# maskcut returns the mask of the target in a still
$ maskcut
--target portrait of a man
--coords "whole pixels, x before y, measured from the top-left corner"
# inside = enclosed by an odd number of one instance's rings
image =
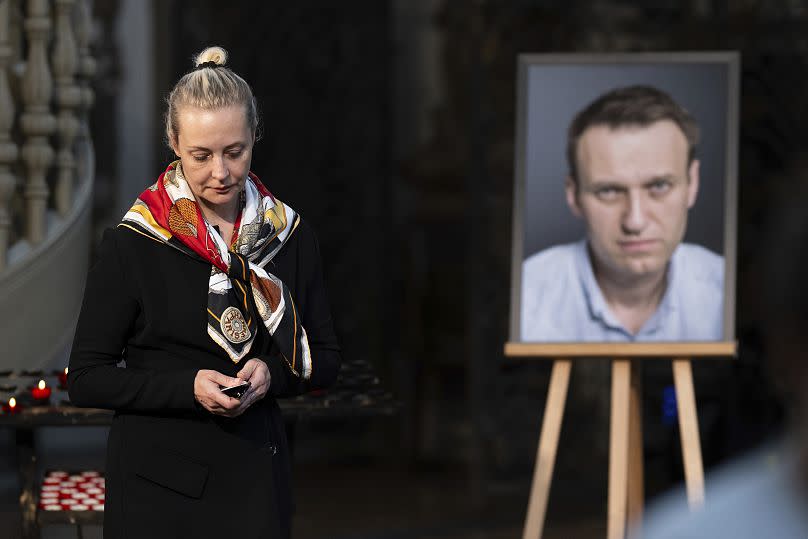
[[[522,341],[596,341],[605,342],[721,340],[724,333],[725,258],[706,247],[684,241],[690,211],[700,195],[699,125],[697,119],[665,91],[645,83],[611,88],[577,112],[569,125],[566,144],[567,175],[564,181],[565,206],[583,225],[584,235],[575,241],[549,246],[524,258],[521,271],[519,326]]]

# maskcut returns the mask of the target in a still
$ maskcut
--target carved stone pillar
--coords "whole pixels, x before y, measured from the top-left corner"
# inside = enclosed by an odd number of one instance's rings
[[[94,102],[94,93],[91,87],[90,83],[96,71],[96,60],[91,56],[89,46],[91,37],[92,17],[92,7],[91,0],[76,0],[76,18],[75,25],[76,42],[78,46],[78,69],[76,73],[81,91],[81,101],[78,108],[79,124],[79,136],[83,138],[90,138],[88,113]]]
[[[17,159],[18,149],[11,139],[11,130],[13,126],[15,108],[10,89],[7,72],[11,61],[12,51],[9,32],[10,4],[12,0],[0,0],[0,273],[6,267],[6,258],[12,221],[10,205],[16,183],[16,179],[11,167],[12,163]]]
[[[29,242],[36,245],[44,239],[46,232],[46,213],[49,190],[46,181],[46,175],[55,155],[47,137],[52,134],[55,128],[55,117],[50,113],[49,106],[52,94],[52,81],[46,52],[51,26],[48,0],[28,0],[28,9],[24,25],[28,42],[28,53],[25,71],[22,82],[22,98],[25,110],[19,121],[26,139],[22,149],[22,156],[27,168],[25,195],[26,201],[26,235]]]
[[[55,101],[59,109],[56,126],[59,139],[59,148],[57,156],[57,164],[59,172],[55,193],[55,205],[60,215],[66,216],[70,209],[76,166],[73,150],[73,142],[79,130],[79,122],[73,111],[83,102],[81,88],[75,83],[74,78],[78,65],[78,54],[74,37],[71,18],[76,0],[55,0],[56,13],[55,43],[53,48],[52,63],[56,87]]]

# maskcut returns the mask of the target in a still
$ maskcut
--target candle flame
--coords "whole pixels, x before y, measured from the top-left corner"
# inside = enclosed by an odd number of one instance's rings
[[[65,367],[64,372],[65,375],[69,374],[68,373],[68,367]]]
[[[45,389],[46,385],[45,381],[44,380],[40,380],[38,384],[38,387],[40,390]]]
[[[12,408],[16,407],[17,404],[16,399],[15,397],[11,397],[9,400],[9,407]]]

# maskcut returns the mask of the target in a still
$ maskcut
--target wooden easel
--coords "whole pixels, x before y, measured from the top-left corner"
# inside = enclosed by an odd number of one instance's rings
[[[573,359],[612,360],[608,487],[607,539],[624,539],[629,522],[639,527],[642,515],[644,495],[643,449],[641,419],[641,389],[639,372],[640,360],[651,358],[672,360],[687,496],[691,510],[700,507],[704,501],[704,477],[691,364],[691,359],[735,356],[736,342],[650,343],[581,343],[568,344],[508,342],[505,346],[505,356],[512,357],[554,359],[536,459],[523,539],[539,539],[542,533]]]

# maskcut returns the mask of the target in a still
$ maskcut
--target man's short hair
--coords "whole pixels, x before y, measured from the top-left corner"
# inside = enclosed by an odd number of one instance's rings
[[[654,87],[642,85],[634,86],[617,88],[603,94],[576,115],[569,127],[567,143],[567,155],[570,177],[577,183],[578,179],[577,158],[577,144],[584,131],[590,127],[603,125],[613,129],[624,127],[646,127],[659,121],[669,120],[675,123],[682,131],[688,143],[688,165],[694,160],[699,136],[699,126],[690,113],[675,101],[666,93]]]

